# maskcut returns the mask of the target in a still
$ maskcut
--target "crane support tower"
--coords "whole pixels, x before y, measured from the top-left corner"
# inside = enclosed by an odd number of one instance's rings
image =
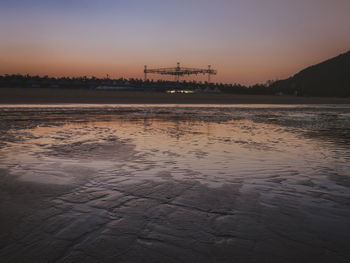
[[[204,74],[202,75],[208,74],[208,83],[210,83],[211,75],[215,75],[217,74],[217,70],[212,69],[210,64],[207,69],[191,68],[184,67],[180,67],[180,63],[178,62],[176,67],[166,68],[150,69],[149,70],[145,64],[144,69],[144,79],[146,82],[147,78],[147,74],[156,74],[167,75],[171,75],[175,77],[175,81],[179,81],[179,80],[181,76],[189,75],[193,75]]]

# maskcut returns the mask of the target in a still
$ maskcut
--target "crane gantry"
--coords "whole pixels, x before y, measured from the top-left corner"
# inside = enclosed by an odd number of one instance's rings
[[[153,69],[148,69],[146,65],[144,67],[144,80],[147,80],[147,74],[155,74],[168,75],[172,75],[174,76],[176,81],[179,81],[180,77],[180,76],[189,75],[193,75],[204,74],[202,75],[208,74],[208,84],[210,81],[210,77],[211,75],[215,75],[217,74],[217,70],[211,69],[211,64],[210,66],[209,64],[207,69],[191,68],[184,67],[180,67],[180,63],[178,62],[176,67],[163,68]]]

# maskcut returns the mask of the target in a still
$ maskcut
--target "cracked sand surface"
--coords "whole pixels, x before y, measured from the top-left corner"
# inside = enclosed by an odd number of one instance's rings
[[[59,120],[55,109],[40,113],[42,118],[30,118],[39,112],[8,110],[1,124],[0,175],[0,262],[311,262],[348,262],[350,258],[348,247],[350,236],[349,148],[343,142],[350,129],[347,109],[332,123],[322,109],[312,110],[258,109],[252,108],[236,110],[224,109],[135,109],[131,113],[123,108],[121,112],[115,111],[108,115],[97,110],[80,115],[71,110],[63,110]],[[333,129],[339,126],[343,128],[339,137],[325,129],[328,125]],[[325,110],[329,112],[342,112],[338,108]],[[329,124],[323,123],[326,117]]]

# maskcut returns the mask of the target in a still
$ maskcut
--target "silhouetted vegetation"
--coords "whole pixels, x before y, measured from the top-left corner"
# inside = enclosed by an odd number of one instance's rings
[[[270,86],[279,92],[286,94],[292,94],[300,96],[325,96],[348,97],[350,96],[350,50],[348,52],[316,65],[307,68],[301,71],[292,77],[284,80],[277,81]]]
[[[151,80],[133,79],[135,78],[127,79],[122,78],[118,79],[103,78],[89,77],[85,77],[68,78],[70,77],[57,78],[45,76],[43,77],[38,76],[22,75],[17,74],[15,75],[8,75],[0,76],[0,87],[15,87],[38,88],[62,88],[73,89],[71,88],[80,89],[95,89],[102,86],[113,87],[118,87],[128,89],[144,91],[165,91],[171,89],[177,89],[198,90],[198,89],[211,91],[218,90],[225,93],[244,94],[273,94],[273,90],[262,84],[257,84],[249,87],[238,84],[209,83],[205,82],[187,81],[178,82],[158,80],[156,81]]]
[[[214,91],[219,91],[224,93],[239,94],[272,95],[320,96],[327,96],[350,97],[350,51],[319,64],[310,67],[303,70],[294,76],[284,80],[274,81],[267,81],[266,84],[257,84],[250,86],[246,86],[238,84],[209,83],[205,82],[187,81],[180,82],[157,80],[159,81],[136,79],[126,79],[122,78],[118,79],[87,77],[86,76],[69,78],[69,77],[56,78],[47,76],[13,75],[6,75],[0,76],[0,87],[51,88],[82,89],[95,89],[99,87],[115,87],[119,89],[146,91],[155,91],[164,92],[168,90],[180,89],[209,92]]]

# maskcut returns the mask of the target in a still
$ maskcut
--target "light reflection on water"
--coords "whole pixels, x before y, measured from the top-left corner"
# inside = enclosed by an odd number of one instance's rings
[[[195,180],[213,187],[231,183],[243,182],[246,187],[263,187],[266,193],[283,190],[302,192],[320,188],[323,192],[334,191],[348,195],[349,173],[349,121],[350,107],[344,105],[338,106],[288,106],[265,105],[255,106],[239,105],[229,107],[221,106],[214,107],[193,105],[182,107],[133,105],[120,106],[90,107],[86,105],[73,106],[52,105],[54,110],[47,107],[32,106],[28,109],[21,107],[4,109],[9,122],[14,118],[24,122],[24,127],[14,127],[10,132],[16,139],[12,142],[8,142],[1,150],[1,168],[9,168],[12,174],[21,175],[22,179],[58,183],[71,183],[76,179],[74,169],[88,170],[93,175],[93,180],[112,180],[115,175],[124,177],[124,184],[142,180],[166,180],[170,178],[178,180]],[[330,173],[340,175],[331,177]],[[60,118],[56,118],[59,112]]]

